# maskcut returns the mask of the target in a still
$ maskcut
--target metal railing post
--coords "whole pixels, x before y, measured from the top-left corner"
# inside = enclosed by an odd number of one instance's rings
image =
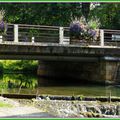
[[[34,37],[32,37],[32,43],[36,42],[34,41]]]
[[[3,36],[1,34],[0,36],[0,42],[4,41],[3,40]]]
[[[18,25],[16,23],[14,26],[14,42],[18,42]]]
[[[104,30],[100,30],[100,43],[101,47],[104,47]]]
[[[59,44],[63,44],[64,40],[64,29],[65,28],[61,27],[59,29]]]

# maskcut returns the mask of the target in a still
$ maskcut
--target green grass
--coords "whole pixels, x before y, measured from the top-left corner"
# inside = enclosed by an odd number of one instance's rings
[[[0,107],[13,107],[11,104],[3,102],[4,101],[0,101]]]

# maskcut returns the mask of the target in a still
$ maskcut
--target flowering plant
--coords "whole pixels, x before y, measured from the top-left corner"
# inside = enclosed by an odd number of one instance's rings
[[[87,42],[92,41],[98,40],[99,36],[99,29],[100,23],[98,19],[92,19],[87,23],[84,18],[85,17],[80,17],[82,18],[78,21],[73,21],[70,26],[70,37],[71,39],[75,39],[82,40],[80,39],[87,41]]]
[[[4,10],[0,10],[0,33],[2,34],[6,32],[6,25],[3,19],[5,15],[5,11]]]

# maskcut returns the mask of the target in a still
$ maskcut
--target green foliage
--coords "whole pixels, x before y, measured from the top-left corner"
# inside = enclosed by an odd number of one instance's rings
[[[4,69],[4,72],[9,72],[7,73],[16,72],[21,72],[28,73],[33,72],[31,73],[36,73],[38,65],[38,62],[33,60],[4,60],[0,62],[2,65]]]
[[[80,3],[38,3],[40,4],[36,3],[3,3],[1,4],[0,5],[0,9],[6,10],[5,11],[5,19],[8,23],[31,24],[47,25],[62,26],[69,26],[70,22],[76,18],[80,18],[82,15],[82,4]],[[88,19],[89,21],[92,17],[92,20],[96,18],[100,20],[101,26],[101,28],[118,29],[120,28],[120,4],[116,3],[100,3],[98,4],[92,3],[90,9]]]
[[[0,73],[3,73],[3,65],[0,61]]]
[[[81,4],[79,3],[72,3],[74,4],[68,3],[35,3],[20,3],[22,4],[17,3],[11,4],[13,3],[4,3],[0,5],[1,10],[3,8],[6,12],[5,20],[9,23],[13,23],[30,24],[36,24],[47,25],[64,26],[68,26],[69,24],[74,18],[82,16],[81,15]]]
[[[112,3],[108,4],[106,3],[102,3],[98,6],[97,6],[93,9],[91,11],[90,17],[97,18],[100,20],[101,24],[101,28],[116,29],[120,29],[120,13],[119,15],[120,11],[120,4],[116,3]]]
[[[77,97],[80,98],[78,99],[82,101],[84,97],[85,96],[81,95]]]
[[[37,85],[37,80],[36,76],[32,75],[24,74],[3,74],[5,75],[1,78],[0,79],[0,93],[3,94],[1,93],[6,93],[7,90],[13,88],[11,89],[16,88],[27,88],[32,89],[36,87]]]
[[[5,19],[8,23],[12,23],[31,24],[35,24],[48,25],[65,26],[69,26],[70,22],[76,18],[80,18],[82,15],[82,7],[81,3],[38,3],[40,4],[36,3],[3,3],[1,4],[0,5],[0,9],[1,9],[5,10],[6,14],[5,15]],[[98,5],[99,4],[94,4],[91,8],[89,14],[90,12],[88,19],[94,18],[98,18],[99,19],[101,24],[101,28],[105,28],[118,29],[120,28],[120,4],[116,3],[101,3]]]
[[[89,19],[88,26],[89,28],[94,30],[99,29],[100,25],[100,23],[98,19],[91,19],[90,21]]]
[[[0,80],[0,90],[8,88],[8,85],[4,82],[3,81],[1,82]],[[1,91],[1,93],[2,93],[2,92]]]
[[[13,107],[11,104],[7,103],[3,102],[5,101],[0,101],[0,107]]]
[[[4,78],[4,83],[7,84],[7,88],[35,88],[37,84],[36,77],[31,75],[21,74],[4,74],[3,80]]]

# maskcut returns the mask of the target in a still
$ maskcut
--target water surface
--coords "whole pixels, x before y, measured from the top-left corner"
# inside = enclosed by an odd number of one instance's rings
[[[61,79],[57,80],[44,79],[39,77],[35,75],[27,74],[2,74],[4,75],[0,76],[0,92],[1,94],[8,93],[25,94],[37,94],[43,95],[41,94],[50,95],[76,95],[93,96],[109,96],[110,92],[112,96],[119,96],[120,98],[120,87],[118,86],[106,86],[96,85],[82,84],[77,85],[72,83],[73,84],[66,84],[66,82],[64,83],[65,80]],[[48,84],[51,83],[50,81],[54,82],[54,85]],[[60,81],[62,81],[62,84],[59,84]],[[47,81],[47,84],[44,84],[44,82],[46,83]]]

